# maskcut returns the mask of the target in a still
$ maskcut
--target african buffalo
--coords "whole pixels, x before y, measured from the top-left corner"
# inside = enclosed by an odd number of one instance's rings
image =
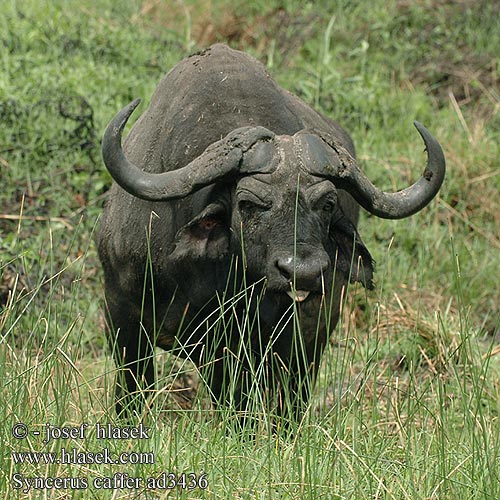
[[[265,387],[279,412],[298,417],[308,397],[325,345],[339,317],[340,304],[348,283],[357,281],[372,289],[373,262],[356,229],[360,205],[378,217],[397,219],[412,215],[427,205],[437,193],[445,175],[445,159],[440,145],[422,125],[414,123],[428,150],[428,165],[418,182],[397,193],[379,191],[359,169],[352,140],[340,125],[312,109],[299,98],[279,87],[256,59],[219,43],[178,63],[160,82],[150,103],[121,146],[122,131],[139,101],[131,102],[114,117],[103,136],[102,150],[105,164],[114,180],[97,233],[98,252],[104,271],[109,341],[119,368],[116,402],[119,415],[127,408],[139,410],[154,381],[153,349],[156,345],[190,359],[198,366],[215,402],[229,404],[242,411],[255,384]]]

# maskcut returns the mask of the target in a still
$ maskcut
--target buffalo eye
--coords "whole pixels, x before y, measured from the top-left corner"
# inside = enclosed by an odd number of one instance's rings
[[[325,196],[316,203],[314,208],[318,212],[327,216],[331,216],[338,208],[337,199],[333,196]]]
[[[322,207],[322,211],[327,214],[330,214],[334,212],[337,206],[334,200],[327,200],[323,203]]]
[[[329,218],[338,208],[338,199],[335,186],[330,181],[324,181],[314,185],[308,189],[308,192],[307,196],[310,207],[315,211],[318,216]]]

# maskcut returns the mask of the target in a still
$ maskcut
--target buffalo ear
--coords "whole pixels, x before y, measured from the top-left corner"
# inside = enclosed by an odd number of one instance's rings
[[[177,232],[175,240],[175,248],[172,254],[173,258],[181,258],[219,260],[228,254],[229,246],[229,228],[226,222],[226,211],[222,203],[214,202],[205,207],[202,212],[184,226]]]
[[[374,289],[373,278],[374,262],[369,252],[363,243],[355,227],[347,217],[343,216],[340,220],[335,223],[330,229],[330,236],[333,240],[334,244],[338,250],[337,263],[337,267],[344,275],[349,277],[350,282],[360,282],[368,289]]]

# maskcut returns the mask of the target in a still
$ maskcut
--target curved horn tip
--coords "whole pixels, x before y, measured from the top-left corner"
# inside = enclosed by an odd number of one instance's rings
[[[136,98],[126,107],[131,109],[131,111],[135,110],[135,109],[141,102],[141,98]]]
[[[430,137],[429,136],[433,139],[434,139],[432,135],[428,129],[421,123],[417,121],[414,121],[413,123],[415,127],[421,136],[424,140],[425,142],[426,137]]]
[[[421,123],[417,121],[412,122],[426,144],[431,143],[435,144],[441,148],[440,144],[437,140],[425,126]]]
[[[136,98],[122,109],[116,116],[118,123],[118,130],[122,131],[131,115],[141,102],[141,98]]]
[[[414,121],[413,123],[426,145],[427,147],[427,143],[431,141],[436,142],[437,142],[428,129],[421,123],[417,121]]]
[[[444,178],[446,163],[444,153],[440,144],[437,139],[433,136],[427,128],[418,121],[414,121],[414,125],[422,138],[426,146],[426,150],[430,160],[432,156],[432,165],[428,165],[428,167],[440,170],[440,176]]]

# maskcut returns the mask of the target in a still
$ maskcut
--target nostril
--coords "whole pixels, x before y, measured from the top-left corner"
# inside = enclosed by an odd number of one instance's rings
[[[321,255],[316,258],[310,257],[306,259],[297,257],[283,257],[276,260],[275,265],[282,277],[288,282],[293,282],[295,288],[302,290],[313,290],[318,288],[321,284],[328,270],[329,264],[329,260]]]
[[[275,261],[275,266],[279,271],[281,275],[289,282],[294,276],[294,259],[291,257],[287,257],[285,258],[281,258]]]

